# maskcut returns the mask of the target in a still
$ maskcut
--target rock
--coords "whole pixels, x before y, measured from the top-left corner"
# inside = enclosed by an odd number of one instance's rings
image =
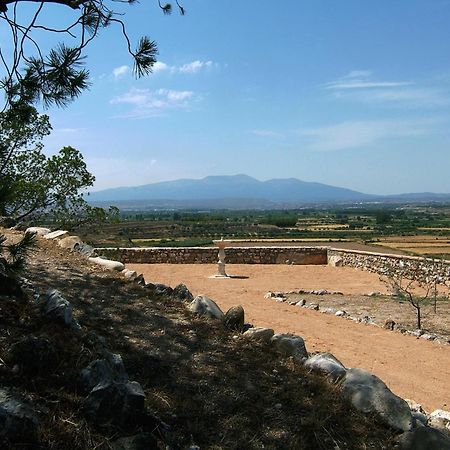
[[[338,310],[334,308],[330,307],[325,307],[327,308],[323,308],[319,311],[321,311],[321,313],[331,314],[335,315]]]
[[[445,429],[450,430],[450,412],[438,409],[438,410],[433,411],[429,416],[429,420],[428,422],[430,426],[440,429]]]
[[[416,428],[420,426],[427,426],[428,424],[428,417],[427,415],[417,411],[411,411],[414,421],[414,428]]]
[[[59,364],[59,360],[58,353],[54,345],[47,339],[40,337],[30,336],[26,336],[11,346],[10,351],[10,356],[12,364],[17,364],[20,369],[26,374],[35,376],[42,373],[47,374],[53,372]]]
[[[425,333],[421,335],[420,338],[426,340],[432,341],[436,339],[437,337],[436,335],[427,333]]]
[[[91,246],[83,242],[75,244],[73,250],[87,257],[93,257],[97,256],[94,247]]]
[[[274,300],[279,303],[281,303],[285,301],[285,298],[283,297],[273,297],[273,301]]]
[[[397,438],[397,441],[401,450],[450,450],[450,438],[438,430],[425,426],[423,427],[419,427],[411,431],[403,433]]]
[[[154,294],[159,295],[171,296],[173,294],[173,290],[171,287],[161,283],[146,283],[144,287],[149,290]]]
[[[133,280],[137,277],[137,272],[132,270],[124,269],[123,271],[122,269],[122,274],[123,274],[125,278]]]
[[[376,292],[372,291],[368,293],[367,296],[372,297],[378,296],[382,294],[380,292]]]
[[[191,303],[194,298],[193,294],[190,292],[186,285],[182,284],[178,284],[174,289],[172,295],[175,298],[183,302],[187,302]]]
[[[111,443],[113,450],[158,450],[159,448],[157,441],[154,436],[150,433],[140,433],[133,436],[120,438],[115,441]]]
[[[142,388],[139,383],[133,382],[121,383],[110,381],[111,382],[100,383],[95,386],[83,403],[83,411],[88,420],[99,425],[111,423],[121,426],[129,424],[136,424],[142,416],[144,412],[145,395]]]
[[[35,412],[31,405],[20,395],[14,393],[8,389],[0,387],[0,441],[5,438],[13,442],[34,442],[37,438],[39,425],[39,421]]]
[[[273,336],[274,334],[274,330],[272,329],[260,327],[253,327],[255,328],[250,328],[246,331],[244,332],[243,336],[244,336],[249,339],[259,341],[268,344]]]
[[[90,257],[88,258],[89,262],[99,265],[109,270],[120,271],[124,270],[125,267],[123,263],[116,261],[106,259],[99,257]]]
[[[330,353],[319,353],[309,357],[305,362],[305,367],[323,372],[328,375],[334,380],[340,379],[344,377],[347,369],[343,365],[343,364]]]
[[[307,307],[309,309],[317,311],[320,309],[319,305],[314,303],[310,303]]]
[[[270,299],[276,295],[274,293],[269,291],[270,292],[267,292],[264,296],[265,299]]]
[[[333,267],[339,267],[343,265],[343,259],[339,256],[335,255],[328,257],[328,264]]]
[[[335,316],[340,317],[346,316],[347,314],[346,312],[342,310],[338,310],[337,312],[336,310]]]
[[[271,339],[272,345],[281,353],[286,356],[291,356],[297,361],[301,361],[308,357],[304,341],[301,337],[295,335],[289,334],[275,334]]]
[[[73,250],[76,244],[77,245],[82,244],[82,240],[77,236],[68,236],[58,240],[58,245],[62,248],[66,249]]]
[[[105,352],[105,359],[98,359],[90,363],[86,368],[82,370],[81,375],[83,385],[90,390],[98,384],[104,384],[108,382],[128,382],[128,375],[125,370],[122,359],[120,355],[107,352]]]
[[[390,319],[388,319],[383,326],[383,328],[390,330],[394,330],[396,324],[394,320]]]
[[[46,239],[54,239],[59,238],[64,235],[68,233],[68,231],[62,230],[56,230],[56,231],[48,233],[43,236],[45,240]]]
[[[26,229],[26,233],[31,233],[36,235],[40,237],[42,237],[50,233],[51,231],[50,229],[43,227],[30,227]]]
[[[295,305],[295,306],[300,307],[301,307],[305,306],[306,302],[304,299],[302,299],[298,301]]]
[[[362,369],[348,369],[341,386],[343,395],[348,398],[356,409],[365,413],[376,413],[383,422],[395,429],[403,431],[408,431],[412,429],[413,425],[413,418],[409,406],[404,400],[392,393],[382,380],[368,372]]]
[[[134,280],[135,283],[142,286],[145,286],[146,282],[145,281],[143,274],[139,274]]]
[[[59,323],[77,330],[81,329],[80,325],[75,320],[72,315],[72,307],[70,303],[65,299],[64,299],[59,291],[55,289],[49,289],[45,296],[45,300],[40,302],[41,308],[45,316],[46,316],[51,320],[57,323]]]
[[[239,306],[234,306],[229,309],[226,313],[224,319],[224,324],[227,329],[242,332],[244,327],[244,310],[242,306],[238,305]]]
[[[426,414],[426,412],[423,408],[422,405],[412,400],[405,398],[404,400],[406,401],[411,411],[419,412],[423,414]]]
[[[203,295],[198,295],[189,305],[189,309],[193,312],[200,315],[204,315],[210,318],[221,320],[225,319],[224,318],[224,314],[216,303],[211,299]]]

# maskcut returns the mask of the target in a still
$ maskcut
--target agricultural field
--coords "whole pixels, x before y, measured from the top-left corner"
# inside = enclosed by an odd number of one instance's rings
[[[389,251],[394,253],[450,258],[450,204],[380,204],[376,203],[335,206],[320,206],[289,210],[259,210],[237,211],[230,210],[210,211],[122,211],[120,220],[113,223],[81,227],[75,230],[83,239],[97,247],[114,246],[126,247],[171,246],[213,246],[213,240],[222,238],[240,242],[246,245],[257,245],[275,243],[290,243],[294,245],[327,245],[355,247],[368,246],[376,251]]]

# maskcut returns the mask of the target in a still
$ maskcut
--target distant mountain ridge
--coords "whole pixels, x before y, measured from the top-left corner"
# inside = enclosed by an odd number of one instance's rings
[[[234,200],[237,204],[249,203],[262,204],[267,203],[272,205],[281,203],[288,204],[333,203],[383,201],[423,201],[427,200],[450,201],[450,194],[417,193],[413,194],[402,194],[394,196],[385,196],[368,194],[348,189],[315,182],[306,182],[294,178],[282,179],[273,179],[266,181],[260,181],[247,175],[239,175],[230,176],[209,176],[202,179],[181,179],[173,181],[167,181],[132,187],[121,187],[104,190],[91,193],[88,199],[91,203],[106,202],[145,202],[153,201],[159,203],[163,202],[167,203],[174,202],[178,204],[185,202],[201,205],[202,202],[210,206],[215,200],[223,204],[223,200],[227,200],[227,204],[232,205]]]

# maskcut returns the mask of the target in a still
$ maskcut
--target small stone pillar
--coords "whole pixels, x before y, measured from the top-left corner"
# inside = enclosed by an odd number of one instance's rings
[[[227,242],[223,240],[223,236],[220,240],[213,241],[218,247],[219,248],[218,255],[218,273],[213,277],[218,278],[229,278],[225,270],[225,261],[226,257],[225,252],[225,247]]]

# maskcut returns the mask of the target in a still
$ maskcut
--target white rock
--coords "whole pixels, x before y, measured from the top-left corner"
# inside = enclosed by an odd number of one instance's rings
[[[271,338],[271,342],[278,351],[286,356],[291,356],[298,361],[302,361],[308,357],[304,341],[301,337],[295,335],[289,334],[276,334]]]
[[[135,279],[137,276],[137,272],[132,270],[124,269],[122,272],[125,278],[130,279]]]
[[[28,229],[27,227],[26,233],[31,233],[41,237],[45,235],[50,233],[51,231],[50,229],[42,227],[29,227]]]
[[[347,370],[340,361],[335,358],[332,354],[328,353],[320,353],[312,356],[308,358],[305,362],[305,367],[312,369],[321,371],[329,375],[336,380],[341,378],[345,376]]]
[[[200,315],[206,315],[206,316],[214,319],[223,320],[225,316],[219,307],[213,300],[208,297],[204,295],[199,295],[189,304],[189,308],[191,311]]]
[[[91,257],[87,259],[91,262],[106,268],[110,270],[121,271],[125,268],[124,264],[120,262],[101,258],[99,257]]]
[[[68,231],[62,230],[57,230],[55,231],[44,235],[45,240],[46,239],[55,239],[60,237],[68,233]]]
[[[374,375],[362,369],[348,369],[341,386],[343,394],[350,400],[355,408],[365,413],[376,413],[382,421],[393,428],[403,431],[408,431],[412,429],[414,421],[408,404],[402,399],[391,392],[384,382]]]
[[[341,317],[346,315],[346,312],[342,310],[338,310],[335,314],[335,316]]]
[[[274,334],[274,330],[269,328],[259,327],[255,327],[249,329],[243,333],[243,336],[249,339],[254,340],[260,341],[265,343],[269,343]]]
[[[429,425],[436,428],[441,429],[445,429],[450,430],[450,412],[438,409],[438,410],[433,411],[429,416]]]
[[[81,239],[77,236],[68,236],[58,240],[58,245],[62,248],[73,250],[75,246],[83,243]]]

